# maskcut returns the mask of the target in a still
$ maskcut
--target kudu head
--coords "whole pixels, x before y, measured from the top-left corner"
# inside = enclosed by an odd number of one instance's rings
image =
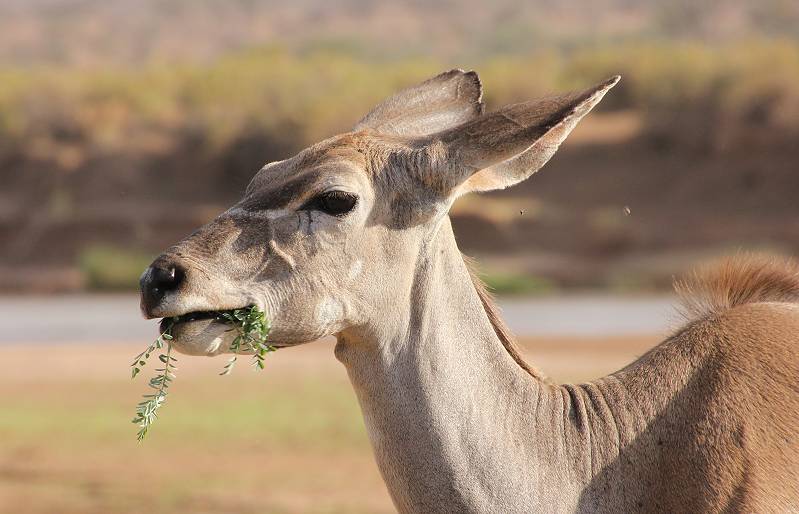
[[[381,316],[409,300],[420,253],[459,195],[505,188],[520,182],[542,167],[577,123],[619,80],[617,76],[584,91],[507,106],[491,114],[483,114],[481,85],[476,74],[453,69],[397,94],[377,106],[348,133],[320,142],[283,161],[268,164],[255,175],[240,201],[157,258],[141,277],[141,307],[147,318],[192,314],[195,320],[178,323],[172,330],[176,349],[188,354],[212,354],[226,352],[233,334],[206,313],[254,305],[264,310],[273,327],[269,339],[277,346],[297,345],[363,325],[380,323]]]

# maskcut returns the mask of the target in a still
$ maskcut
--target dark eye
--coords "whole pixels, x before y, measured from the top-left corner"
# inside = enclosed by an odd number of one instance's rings
[[[318,210],[333,216],[342,216],[353,210],[357,202],[357,196],[353,194],[342,191],[331,191],[322,194],[311,200],[304,208]]]

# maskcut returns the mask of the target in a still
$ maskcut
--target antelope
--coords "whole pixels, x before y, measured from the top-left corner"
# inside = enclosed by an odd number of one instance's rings
[[[147,319],[192,314],[172,328],[174,348],[188,355],[228,354],[232,335],[212,314],[217,311],[256,305],[269,316],[273,346],[287,348],[335,335],[335,357],[345,366],[360,405],[377,463],[397,510],[404,513],[467,512],[514,513],[547,512],[799,512],[799,267],[791,261],[739,256],[696,273],[679,285],[688,319],[682,328],[630,365],[606,377],[584,384],[556,384],[524,361],[488,292],[457,247],[448,213],[458,196],[501,189],[524,181],[544,165],[575,126],[619,80],[617,76],[582,91],[508,106],[483,114],[482,87],[476,73],[451,70],[396,94],[374,108],[350,132],[322,141],[285,160],[270,163],[257,172],[239,202],[158,257],[141,277],[141,308]]]

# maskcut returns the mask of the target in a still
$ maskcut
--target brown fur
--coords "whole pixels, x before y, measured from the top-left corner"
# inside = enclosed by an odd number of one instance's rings
[[[690,276],[675,283],[675,289],[680,297],[682,306],[681,313],[689,320],[700,319],[715,315],[740,305],[762,302],[799,302],[799,264],[793,260],[771,256],[739,254],[701,267]]]

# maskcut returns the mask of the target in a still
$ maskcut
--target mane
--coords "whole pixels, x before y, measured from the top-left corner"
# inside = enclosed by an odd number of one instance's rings
[[[489,319],[496,334],[506,350],[518,365],[533,377],[544,380],[544,376],[536,369],[526,362],[522,356],[518,345],[509,329],[502,319],[493,296],[479,276],[476,262],[466,255],[462,255],[474,287],[477,292],[483,307]]]
[[[674,287],[680,299],[679,311],[689,321],[705,318],[745,304],[764,302],[788,302],[799,303],[799,263],[792,259],[766,255],[750,254],[739,254],[702,266],[686,277],[675,282]],[[545,379],[542,373],[525,361],[514,337],[502,318],[493,296],[479,276],[476,261],[463,254],[463,259],[474,287],[496,334],[506,350],[518,365],[535,378]]]
[[[708,317],[741,305],[760,302],[799,302],[799,264],[791,259],[765,255],[749,254],[739,254],[701,267],[686,278],[676,282],[674,286],[681,302],[680,312],[689,321]]]

